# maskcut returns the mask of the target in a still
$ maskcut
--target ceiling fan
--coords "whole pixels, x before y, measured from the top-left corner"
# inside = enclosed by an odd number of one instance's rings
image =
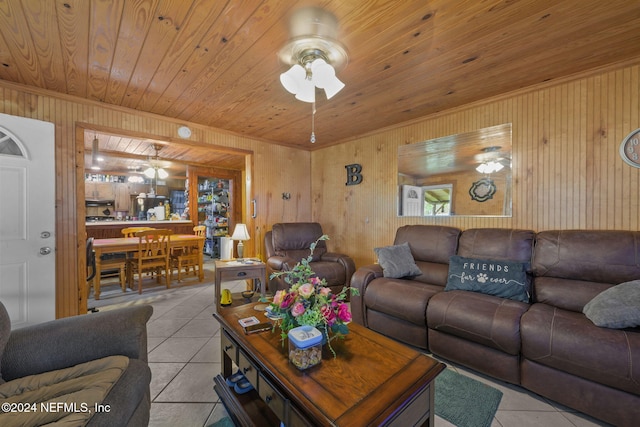
[[[278,51],[279,60],[291,68],[280,75],[280,80],[284,88],[299,100],[312,104],[312,121],[310,142],[315,144],[316,138],[315,133],[316,89],[324,89],[326,100],[330,99],[345,87],[345,84],[336,77],[336,72],[345,67],[348,61],[347,50],[338,39],[338,20],[332,13],[319,7],[305,7],[294,12],[290,18],[289,41]]]
[[[148,160],[149,166],[142,173],[147,177],[153,179],[166,179],[169,175],[167,171],[163,168],[158,155],[159,151],[164,147],[159,144],[152,144],[155,151],[155,156]]]

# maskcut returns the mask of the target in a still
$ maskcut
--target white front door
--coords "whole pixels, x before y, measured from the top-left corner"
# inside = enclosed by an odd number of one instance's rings
[[[401,216],[424,216],[424,198],[422,188],[418,186],[402,185],[402,193]]]
[[[55,319],[55,162],[54,155],[55,131],[52,123],[20,117],[0,114],[0,299],[7,309],[13,329]]]

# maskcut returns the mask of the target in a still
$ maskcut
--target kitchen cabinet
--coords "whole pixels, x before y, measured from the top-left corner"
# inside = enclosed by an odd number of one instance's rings
[[[114,183],[115,189],[115,211],[125,211],[132,215],[131,202],[129,190],[127,183]]]
[[[149,184],[137,183],[127,183],[126,186],[127,184],[128,191],[130,195],[137,195],[141,193],[147,193],[149,189]]]
[[[85,199],[94,200],[115,200],[115,183],[109,182],[89,182],[85,181]]]

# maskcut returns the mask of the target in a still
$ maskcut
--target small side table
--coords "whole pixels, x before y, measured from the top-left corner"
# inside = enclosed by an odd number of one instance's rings
[[[266,264],[260,261],[252,260],[252,264],[248,264],[233,260],[229,261],[215,260],[215,291],[216,307],[220,310],[221,286],[222,282],[233,280],[246,280],[251,279],[260,281],[261,298],[265,296],[266,288]],[[255,290],[255,282],[254,287]]]

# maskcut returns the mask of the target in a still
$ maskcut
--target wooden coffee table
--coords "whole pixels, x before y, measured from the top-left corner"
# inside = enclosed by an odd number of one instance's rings
[[[384,425],[398,426],[419,425],[433,425],[434,379],[444,369],[445,365],[404,345],[354,323],[349,324],[350,333],[345,340],[334,340],[332,344],[337,354],[335,360],[327,350],[320,364],[305,371],[300,371],[288,361],[286,344],[282,346],[279,333],[263,332],[246,336],[237,320],[254,315],[261,320],[267,320],[263,313],[256,311],[251,303],[243,306],[224,308],[213,315],[222,326],[222,373],[214,379],[215,389],[230,414],[238,424],[245,426],[277,425],[281,420],[288,426],[316,425],[361,426]],[[255,388],[246,394],[237,394],[224,382],[234,371],[234,362]]]

